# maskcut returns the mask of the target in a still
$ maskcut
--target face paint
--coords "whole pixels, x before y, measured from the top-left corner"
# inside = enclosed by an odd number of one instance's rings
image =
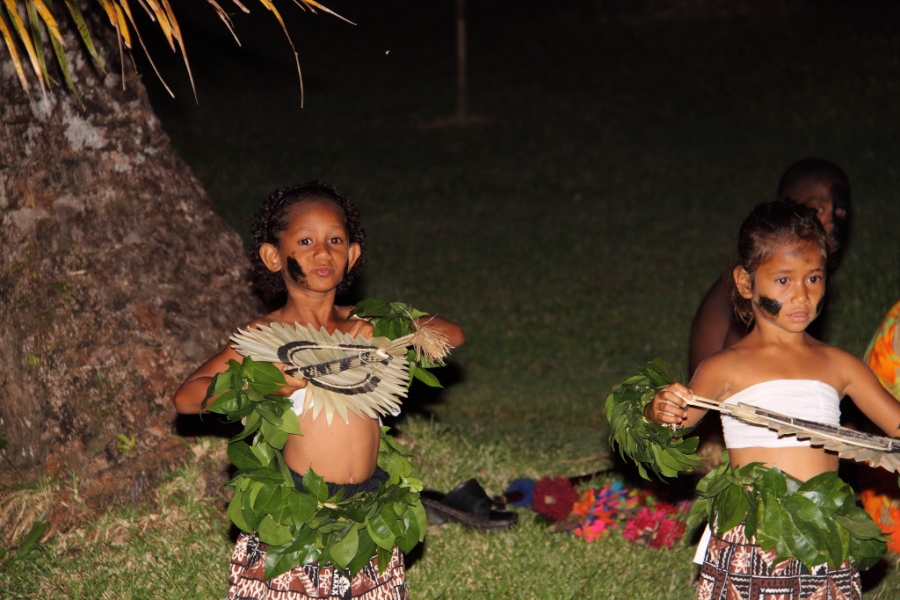
[[[758,307],[763,311],[774,317],[778,316],[782,307],[782,303],[776,300],[761,295],[758,302]]]
[[[287,257],[287,270],[289,275],[296,283],[300,283],[306,280],[306,276],[298,262],[292,257]]]

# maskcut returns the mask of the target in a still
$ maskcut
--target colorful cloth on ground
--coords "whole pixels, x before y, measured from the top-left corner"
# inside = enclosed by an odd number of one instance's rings
[[[377,558],[373,557],[366,566],[351,578],[346,570],[337,569],[330,564],[322,566],[315,564],[298,566],[269,580],[264,579],[264,569],[266,545],[255,535],[240,533],[231,561],[229,584],[226,600],[299,600],[312,599],[345,600],[353,599],[372,600],[409,600],[409,594],[406,582],[403,557],[398,549],[394,548],[391,560],[384,572],[379,574]]]
[[[861,600],[862,594],[859,572],[855,561],[847,561],[835,570],[823,565],[808,569],[796,560],[792,559],[773,565],[778,553],[773,550],[767,552],[745,538],[743,523],[720,536],[712,535],[699,576],[698,600]]]
[[[900,349],[900,342],[900,301],[898,301],[885,316],[869,346],[865,354],[865,359],[884,387],[900,402]]]

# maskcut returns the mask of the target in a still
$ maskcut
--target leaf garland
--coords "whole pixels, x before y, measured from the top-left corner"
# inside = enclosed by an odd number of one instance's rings
[[[679,473],[693,471],[703,460],[696,452],[699,442],[699,437],[685,438],[694,428],[682,428],[675,431],[649,421],[644,415],[644,410],[659,389],[673,382],[662,359],[656,358],[641,369],[638,374],[615,386],[607,398],[605,406],[610,429],[610,449],[617,447],[621,456],[634,462],[642,478],[649,480],[648,469],[658,477],[676,477]]]
[[[373,336],[383,336],[393,340],[403,336],[416,333],[417,329],[412,326],[413,320],[429,316],[429,313],[418,310],[407,304],[400,302],[387,303],[371,296],[359,302],[350,315],[368,320],[374,327]],[[431,387],[442,388],[440,381],[427,369],[444,366],[440,356],[427,352],[423,352],[419,346],[408,351],[410,381],[414,378]]]
[[[345,498],[343,490],[329,498],[326,481],[310,469],[303,477],[303,491],[298,491],[281,452],[291,434],[300,435],[299,422],[291,411],[291,400],[273,394],[285,384],[281,371],[271,363],[255,361],[248,357],[241,363],[231,359],[226,370],[215,377],[202,404],[202,410],[224,415],[231,422],[244,421],[244,429],[229,442],[228,456],[239,471],[228,484],[235,492],[227,511],[229,517],[240,530],[256,534],[267,544],[265,578],[272,578],[297,566],[314,562],[330,563],[355,575],[376,554],[381,571],[389,564],[394,546],[407,553],[425,538],[426,515],[418,496],[424,484],[414,476],[408,453],[387,434],[383,426],[377,463],[390,477],[378,491]]]
[[[765,552],[774,549],[778,554],[775,563],[794,558],[810,568],[826,563],[832,568],[837,568],[849,558],[855,559],[861,570],[867,570],[879,561],[886,549],[887,539],[867,513],[856,504],[853,490],[832,471],[825,472],[802,482],[774,467],[769,468],[761,463],[751,463],[742,467],[731,467],[726,454],[723,463],[704,477],[697,486],[697,498],[687,521],[692,525],[704,520],[714,525],[718,536],[743,522],[746,538],[754,540]]]

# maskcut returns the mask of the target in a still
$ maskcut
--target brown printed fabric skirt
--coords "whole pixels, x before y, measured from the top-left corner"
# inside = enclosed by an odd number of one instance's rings
[[[719,537],[714,534],[710,537],[709,544],[700,573],[698,595],[698,600],[861,600],[862,594],[860,578],[855,561],[847,561],[837,569],[831,569],[826,565],[817,566],[811,570],[795,559],[786,560],[771,566],[778,554],[774,550],[765,551],[745,538],[743,524],[738,526]]]
[[[323,566],[315,564],[299,566],[270,580],[264,580],[264,569],[266,544],[260,542],[257,536],[240,533],[231,561],[229,584],[226,600],[292,600],[315,599],[343,600],[347,599],[380,600],[409,600],[409,594],[406,582],[403,556],[395,546],[390,563],[382,574],[378,573],[377,558],[373,559],[351,579],[348,572],[335,568],[330,564]]]

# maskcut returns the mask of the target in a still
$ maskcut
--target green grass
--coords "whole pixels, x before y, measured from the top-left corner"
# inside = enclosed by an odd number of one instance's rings
[[[359,23],[355,28],[322,16],[291,18],[307,85],[306,107],[302,111],[290,54],[275,25],[261,18],[236,20],[245,48],[237,51],[217,23],[186,25],[194,69],[201,101],[198,107],[176,74],[177,101],[162,98],[147,75],[158,113],[178,149],[200,178],[220,213],[240,231],[262,198],[276,188],[314,177],[332,181],[360,205],[370,241],[370,260],[359,294],[409,302],[463,323],[468,341],[438,375],[449,385],[439,393],[416,389],[397,428],[412,447],[427,485],[443,491],[474,475],[493,494],[517,477],[591,472],[608,465],[602,402],[610,388],[655,355],[667,359],[674,374],[685,372],[690,318],[704,292],[728,261],[739,222],[756,203],[770,199],[783,167],[804,155],[826,156],[843,166],[853,182],[855,220],[850,248],[830,287],[827,340],[860,355],[884,311],[900,296],[900,238],[896,227],[900,174],[896,162],[900,125],[900,36],[892,3],[821,3],[798,14],[601,24],[587,2],[543,3],[539,11],[509,2],[470,3],[471,108],[491,124],[465,129],[432,126],[454,110],[452,6],[442,14],[428,3],[385,2],[334,8]],[[430,529],[424,549],[414,556],[408,575],[414,598],[692,598],[694,572],[687,538],[669,552],[638,547],[616,536],[591,544],[564,534],[551,534],[526,510],[517,529],[492,536],[464,532],[454,525]],[[26,556],[5,562],[0,577],[2,597],[139,598],[208,598],[222,595],[230,549],[226,521],[198,498],[183,494],[168,515],[112,514],[82,541],[52,540]],[[866,600],[898,597],[900,577],[893,558],[866,579]],[[254,32],[263,31],[276,48],[268,51]],[[101,540],[122,521],[122,536]]]

